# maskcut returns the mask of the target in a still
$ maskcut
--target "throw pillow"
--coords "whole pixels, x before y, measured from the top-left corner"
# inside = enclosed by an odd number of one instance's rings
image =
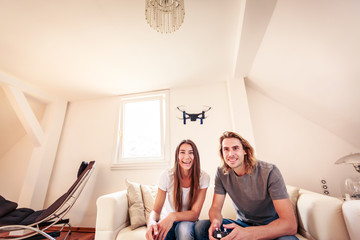
[[[140,184],[132,182],[127,179],[126,178],[127,191],[127,195],[129,207],[129,213],[131,228],[133,230],[137,228],[146,224],[145,219],[145,211],[141,193]]]
[[[150,224],[149,223],[149,217],[152,210],[153,209],[156,196],[158,189],[158,187],[156,186],[146,185],[140,184],[141,192],[142,192],[143,202],[145,210],[145,217],[146,225]]]

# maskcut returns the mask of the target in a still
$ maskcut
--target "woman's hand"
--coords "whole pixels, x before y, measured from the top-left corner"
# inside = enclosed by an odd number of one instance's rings
[[[158,232],[157,224],[155,223],[150,225],[149,224],[145,237],[146,235],[146,240],[155,240],[157,238]]]
[[[175,219],[173,213],[170,213],[169,215],[160,221],[158,222],[157,226],[158,234],[157,238],[154,239],[158,240],[164,240],[169,231],[172,227]]]
[[[166,196],[166,192],[158,188],[158,190],[155,201],[153,210],[151,212],[149,217],[149,221],[148,228],[145,235],[147,240],[155,240],[159,239],[159,227],[157,221],[158,221],[160,217],[160,213],[162,209]]]

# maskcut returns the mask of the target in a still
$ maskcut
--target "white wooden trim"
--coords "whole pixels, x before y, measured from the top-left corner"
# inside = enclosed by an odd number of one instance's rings
[[[51,176],[52,171],[54,164],[66,113],[68,101],[55,96],[51,96],[37,88],[27,83],[5,73],[0,70],[0,85],[4,90],[11,104],[27,133],[34,143],[34,147],[31,155],[28,161],[28,167],[26,172],[18,201],[20,206],[27,206],[34,209],[43,209]],[[45,112],[40,124],[28,103],[24,93],[29,95],[46,104]]]
[[[40,124],[32,110],[27,100],[22,91],[18,89],[8,85],[3,87],[5,93],[11,105],[18,117],[28,135],[35,146],[39,146],[43,143],[44,133]]]
[[[15,77],[11,76],[10,75],[5,73],[0,70],[0,85],[5,86],[12,86],[19,89],[24,92],[36,97],[36,99],[37,99],[45,103],[51,102],[55,100],[55,97],[53,97],[36,88],[31,86],[32,85],[27,84],[20,80]]]
[[[228,99],[230,108],[230,112],[232,120],[232,130],[238,133],[241,133],[242,136],[247,139],[254,148],[256,147],[255,142],[250,113],[247,97],[247,94],[245,84],[245,78],[240,78],[238,79],[230,79],[227,81]]]
[[[153,161],[145,162],[143,161],[139,162],[133,161],[135,162],[122,162],[117,164],[115,163],[112,164],[111,167],[112,170],[122,170],[141,169],[161,169],[170,167],[170,162],[168,161]]]
[[[19,205],[24,206],[29,206],[34,209],[42,209],[44,205],[53,168],[60,139],[67,108],[67,101],[59,101],[48,104],[43,119],[43,124],[45,136],[43,144],[38,147],[34,147],[29,163],[28,169],[25,178],[24,184],[21,190],[19,201]]]
[[[124,169],[144,169],[164,167],[168,167],[170,164],[169,160],[170,152],[170,146],[169,107],[169,90],[160,90],[162,91],[150,92],[140,94],[128,95],[120,97],[119,101],[119,105],[118,119],[114,136],[113,159],[111,165],[111,170]],[[121,155],[122,143],[121,134],[123,130],[122,121],[122,108],[124,103],[129,102],[138,101],[142,101],[145,99],[159,99],[161,104],[161,114],[163,117],[161,120],[161,136],[162,140],[161,149],[161,156],[157,157],[141,158],[143,157],[135,158],[123,158]]]

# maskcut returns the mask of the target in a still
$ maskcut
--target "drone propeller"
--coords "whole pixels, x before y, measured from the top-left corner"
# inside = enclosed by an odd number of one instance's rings
[[[203,112],[206,112],[210,110],[211,108],[212,107],[208,106],[203,105],[203,107],[206,107],[206,110],[203,110]]]

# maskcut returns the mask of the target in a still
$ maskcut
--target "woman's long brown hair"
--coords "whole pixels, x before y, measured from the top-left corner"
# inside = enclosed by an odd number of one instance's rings
[[[177,147],[175,153],[174,176],[174,199],[175,211],[180,212],[182,211],[182,204],[183,206],[182,197],[183,199],[182,192],[181,179],[182,177],[181,168],[178,161],[179,161],[178,157],[179,157],[180,148],[183,144],[187,144],[191,145],[193,151],[194,159],[193,164],[190,170],[191,172],[191,182],[189,200],[189,208],[193,205],[196,200],[200,187],[199,183],[200,179],[200,158],[198,150],[194,142],[188,139],[182,141]]]

